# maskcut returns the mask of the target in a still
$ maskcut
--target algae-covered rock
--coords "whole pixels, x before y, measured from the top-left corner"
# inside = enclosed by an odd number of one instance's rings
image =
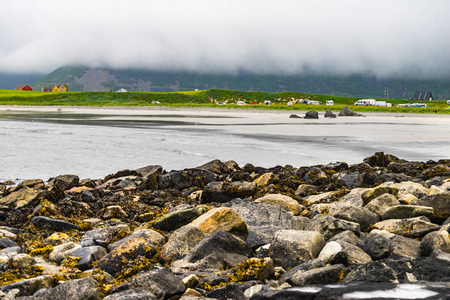
[[[233,209],[225,207],[221,207],[213,209],[202,215],[190,223],[190,225],[198,227],[201,230],[207,235],[219,230],[229,232],[238,236],[245,240],[248,235],[248,231],[246,223],[244,221]]]
[[[299,215],[304,209],[304,207],[291,197],[279,194],[270,194],[263,197],[256,199],[255,202],[259,203],[272,204],[279,205],[287,211],[291,212],[295,215]]]
[[[165,215],[163,218],[153,223],[153,227],[165,231],[171,231],[181,227],[189,223],[201,215],[204,211],[203,209],[195,208],[189,208],[187,209],[179,210]]]
[[[187,255],[205,236],[205,234],[198,227],[190,225],[186,225],[173,232],[169,239],[164,245],[162,249],[161,254],[162,258],[166,261],[168,261],[180,259]]]
[[[420,247],[423,253],[428,256],[434,251],[432,250],[441,250],[450,253],[450,234],[446,231],[440,231],[436,232],[432,232],[428,234],[423,238],[421,242]]]
[[[158,299],[168,299],[177,295],[181,295],[186,289],[184,285],[182,280],[174,275],[169,268],[164,268],[164,269],[148,271],[133,278],[114,288],[109,291],[110,294],[126,290],[139,290],[146,291],[154,295]]]
[[[373,228],[381,230],[385,230],[392,233],[396,234],[400,234],[405,233],[411,231],[423,229],[434,229],[439,230],[440,226],[430,222],[429,218],[423,217],[415,217],[417,218],[399,219],[390,219],[379,222],[373,225]]]

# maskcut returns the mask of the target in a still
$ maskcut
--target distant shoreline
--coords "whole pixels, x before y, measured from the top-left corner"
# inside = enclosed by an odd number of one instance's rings
[[[240,115],[253,114],[276,114],[280,115],[295,114],[302,116],[309,110],[285,110],[257,109],[247,108],[243,109],[237,108],[192,107],[181,107],[159,106],[57,106],[15,105],[0,105],[0,112],[13,111],[26,111],[49,112],[95,113],[110,114],[116,114],[119,112],[125,115],[133,115],[152,112],[164,113],[181,112],[185,114],[202,114],[212,112],[219,113]],[[361,112],[362,115],[367,117],[371,116],[376,117],[388,117],[433,118],[450,118],[445,114],[410,113],[386,112]],[[318,110],[319,116],[323,118],[324,110]],[[362,117],[340,117],[348,119],[360,118]],[[334,111],[336,115],[339,113]]]

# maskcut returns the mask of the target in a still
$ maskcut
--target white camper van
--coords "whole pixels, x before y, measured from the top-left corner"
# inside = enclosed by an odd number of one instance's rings
[[[326,105],[334,105],[334,101],[332,100],[327,100],[326,103]]]
[[[359,106],[375,106],[376,104],[376,100],[374,99],[359,99],[361,100],[357,100],[354,104],[354,105]]]

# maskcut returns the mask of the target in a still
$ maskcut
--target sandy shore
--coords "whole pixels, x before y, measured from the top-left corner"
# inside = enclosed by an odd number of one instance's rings
[[[278,110],[256,109],[214,108],[183,108],[156,106],[136,107],[125,107],[121,106],[109,107],[77,106],[24,106],[0,105],[0,112],[58,112],[84,114],[99,114],[110,115],[137,116],[156,116],[161,117],[168,116],[172,118],[176,115],[197,119],[196,122],[200,122],[204,121],[204,117],[208,117],[208,123],[230,124],[234,122],[230,119],[239,118],[239,124],[245,119],[247,123],[257,122],[264,120],[269,123],[280,123],[289,124],[303,122],[318,121],[293,118],[288,118],[291,114],[295,114],[301,117],[305,116],[306,111],[296,110]],[[335,119],[324,118],[324,111],[319,111],[319,120],[323,123],[352,123],[356,122],[360,123],[377,122],[413,123],[440,124],[450,124],[450,115],[430,114],[398,113],[363,113],[364,117],[339,117]]]

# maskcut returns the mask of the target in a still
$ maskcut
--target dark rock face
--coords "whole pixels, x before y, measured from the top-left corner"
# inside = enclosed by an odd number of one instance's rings
[[[393,155],[389,154],[385,154],[382,152],[376,152],[375,154],[371,156],[364,159],[363,162],[368,164],[373,167],[386,167],[391,163],[402,163],[406,161],[401,159]]]
[[[75,280],[71,280],[63,283],[52,289],[42,289],[37,292],[33,295],[33,299],[45,300],[48,299],[58,299],[81,300],[87,299],[92,300],[97,300],[101,299],[100,292],[98,286],[97,281],[91,277],[86,277],[84,278]]]
[[[344,106],[342,110],[339,112],[338,116],[345,116],[343,117],[348,116],[362,116],[362,115],[353,111],[346,105],[347,106]]]
[[[168,214],[163,218],[153,224],[153,227],[165,231],[171,231],[179,228],[189,223],[196,218],[202,214],[202,211],[196,208],[187,209],[178,211]]]
[[[385,258],[389,256],[391,252],[392,244],[390,240],[383,236],[378,234],[372,234],[365,238],[357,245],[364,251],[371,256],[372,259],[377,260]]]
[[[120,285],[109,291],[110,294],[112,294],[126,290],[139,290],[146,291],[154,295],[156,299],[168,299],[172,297],[177,295],[181,295],[186,289],[184,284],[180,278],[176,277],[169,269],[166,268],[158,270],[150,271],[137,276],[126,282]]]
[[[63,231],[68,231],[73,229],[77,230],[81,230],[79,226],[72,223],[59,220],[52,219],[48,217],[40,216],[36,216],[31,219],[31,223],[38,228],[44,229],[48,229],[60,232]]]
[[[15,247],[20,246],[15,242],[13,241],[8,238],[4,237],[3,237],[1,238],[0,239],[0,249],[3,249],[11,247]]]
[[[211,298],[223,300],[231,299],[238,300],[246,300],[247,298],[244,294],[242,287],[238,284],[230,284],[226,286],[225,287],[219,288],[211,292],[206,297]]]
[[[230,233],[222,231],[216,231],[205,238],[199,243],[194,248],[185,258],[186,261],[190,263],[195,263],[204,264],[204,267],[216,269],[221,269],[227,266],[236,266],[240,263],[246,260],[253,255],[252,249],[242,240],[236,236]]]
[[[344,280],[345,282],[360,281],[383,282],[400,282],[400,283],[421,281],[436,282],[448,282],[450,279],[450,262],[430,257],[425,258],[391,260],[371,262],[361,266],[347,275]]]
[[[341,275],[345,269],[344,265],[340,264],[336,264],[303,272],[303,271],[298,272],[287,278],[287,282],[294,286],[300,286],[320,284],[326,284],[335,283],[339,281]]]
[[[301,117],[295,114],[292,114],[288,117],[291,118],[301,118]]]
[[[88,270],[88,269],[92,268],[93,262],[99,260],[107,254],[107,253],[106,249],[100,246],[89,246],[91,247],[86,247],[75,250],[70,253],[70,256],[76,257],[80,257],[80,260],[78,262],[78,268],[82,271]]]
[[[325,112],[324,117],[327,118],[337,118],[336,114],[334,113],[329,109]]]
[[[436,218],[446,219],[450,217],[450,192],[445,192],[447,193],[438,194],[434,195],[426,196],[417,200],[414,204],[423,206],[432,207],[434,210],[434,214]]]
[[[319,116],[317,111],[310,111],[306,112],[304,119],[319,119]]]
[[[34,278],[26,279],[25,280],[16,282],[0,287],[0,290],[5,293],[7,293],[14,289],[19,289],[19,296],[31,296],[36,292],[41,289],[48,289],[53,287],[54,283],[52,277],[48,275],[39,276]]]
[[[61,175],[56,177],[49,180],[49,184],[55,186],[59,189],[63,191],[67,190],[78,185],[79,183],[79,177],[75,175]]]
[[[253,195],[256,190],[256,184],[252,182],[230,182],[232,183],[224,182],[210,182],[204,188],[201,201],[202,203],[221,202],[219,203],[227,202],[234,198],[245,198]]]

